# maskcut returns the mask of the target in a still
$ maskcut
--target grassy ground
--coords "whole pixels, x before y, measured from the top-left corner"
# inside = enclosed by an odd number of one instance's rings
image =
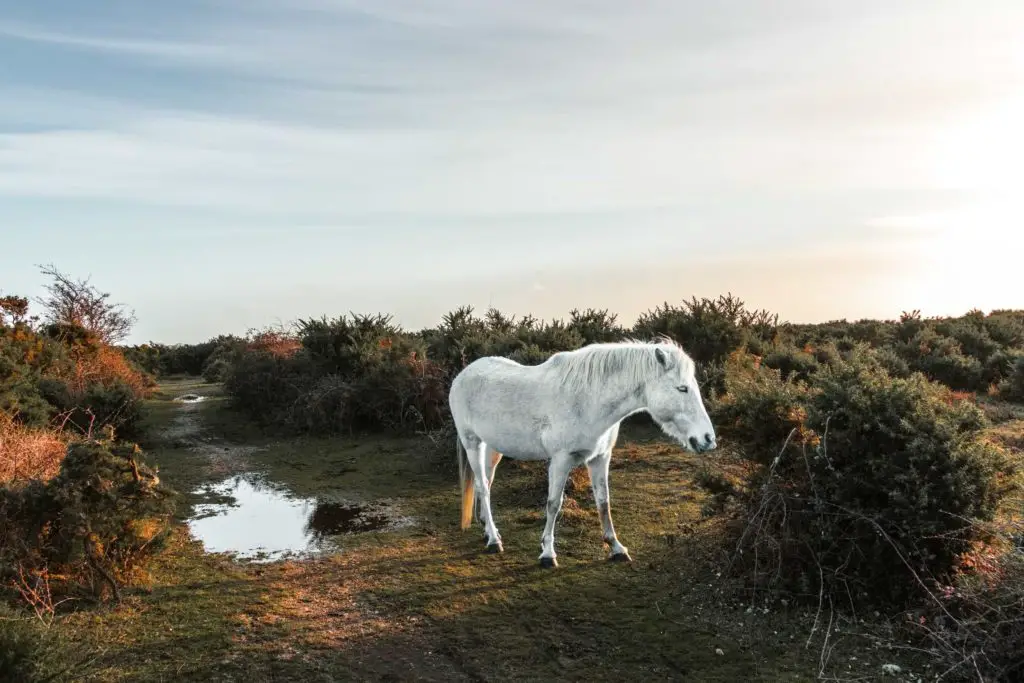
[[[828,628],[831,649],[823,664],[821,639],[807,646],[815,615],[778,604],[767,608],[720,599],[713,571],[715,521],[700,516],[705,497],[693,481],[705,465],[642,428],[626,429],[612,462],[612,508],[617,530],[635,560],[629,565],[607,563],[585,469],[576,473],[556,533],[560,568],[542,571],[537,562],[547,480],[542,466],[501,462],[491,500],[506,549],[503,555],[484,555],[482,531],[459,532],[454,454],[438,456],[425,439],[312,439],[277,441],[255,434],[225,408],[217,387],[186,380],[166,384],[150,406],[148,452],[166,482],[184,493],[237,472],[258,471],[303,496],[353,495],[392,499],[416,523],[402,530],[342,538],[340,552],[312,560],[251,564],[208,553],[180,527],[171,550],[155,563],[149,584],[128,591],[122,604],[67,614],[50,626],[51,668],[71,670],[57,680],[106,681],[208,681],[589,680],[785,681],[818,680],[820,672],[848,680],[880,679],[882,663],[899,663],[905,672],[916,667],[907,654],[882,648],[848,624]],[[191,390],[211,398],[187,406],[170,399]],[[200,496],[184,495],[180,515],[185,519]]]

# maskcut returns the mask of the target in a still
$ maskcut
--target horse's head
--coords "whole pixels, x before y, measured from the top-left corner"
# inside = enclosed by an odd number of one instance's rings
[[[706,410],[696,378],[694,361],[679,347],[671,342],[654,345],[657,372],[646,385],[645,395],[647,411],[667,434],[681,443],[686,448],[696,453],[703,453],[716,448],[716,434],[710,418]]]

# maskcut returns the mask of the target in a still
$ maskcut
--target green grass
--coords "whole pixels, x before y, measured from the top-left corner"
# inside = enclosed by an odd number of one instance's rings
[[[207,553],[180,527],[168,552],[155,562],[148,583],[126,590],[123,603],[62,614],[47,631],[47,669],[72,672],[58,681],[156,681],[583,680],[788,681],[817,679],[822,642],[805,647],[815,616],[803,609],[773,605],[767,611],[720,596],[714,574],[716,520],[700,517],[705,496],[693,482],[706,465],[639,426],[625,431],[613,459],[611,478],[612,509],[620,539],[630,548],[634,564],[608,564],[585,470],[576,472],[556,534],[560,568],[542,571],[537,562],[547,480],[542,465],[501,462],[491,502],[506,547],[503,555],[484,554],[481,529],[458,530],[458,491],[450,449],[438,454],[427,439],[357,438],[277,440],[259,433],[228,409],[218,387],[189,379],[165,383],[148,408],[146,450],[166,482],[183,493],[181,518],[201,499],[190,491],[234,471],[257,470],[302,496],[354,495],[368,499],[391,498],[417,523],[399,531],[341,538],[341,552],[312,560],[250,565]],[[830,672],[878,678],[882,663],[908,659],[871,647],[871,641],[847,632],[830,634],[837,646],[826,667]],[[166,435],[192,409],[200,431],[184,436]],[[189,391],[211,397],[190,409],[171,399]],[[259,447],[233,458],[237,445]]]

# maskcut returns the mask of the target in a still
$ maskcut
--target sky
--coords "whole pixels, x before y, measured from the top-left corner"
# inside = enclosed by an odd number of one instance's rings
[[[814,0],[548,0],[182,0],[171,4],[123,0],[39,0],[0,7],[0,292],[36,297],[46,281],[38,266],[47,264],[91,282],[134,310],[139,320],[130,341],[190,342],[313,316],[385,311],[410,329],[430,325],[459,305],[562,318],[574,307],[610,308],[626,323],[657,304],[728,292],[791,321],[895,317],[912,308],[931,316],[1024,305],[1018,262],[1024,249],[1024,173],[1024,4],[1016,0],[865,0],[855,3]]]

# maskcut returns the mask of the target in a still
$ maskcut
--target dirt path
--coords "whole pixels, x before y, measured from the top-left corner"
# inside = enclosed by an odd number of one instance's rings
[[[221,477],[253,469],[249,459],[251,455],[265,449],[261,447],[233,444],[210,434],[208,430],[203,427],[201,413],[208,404],[208,396],[192,393],[188,393],[174,400],[177,410],[173,420],[160,432],[160,438],[175,448],[188,450],[202,456],[207,463],[207,469],[204,474],[209,477]]]

